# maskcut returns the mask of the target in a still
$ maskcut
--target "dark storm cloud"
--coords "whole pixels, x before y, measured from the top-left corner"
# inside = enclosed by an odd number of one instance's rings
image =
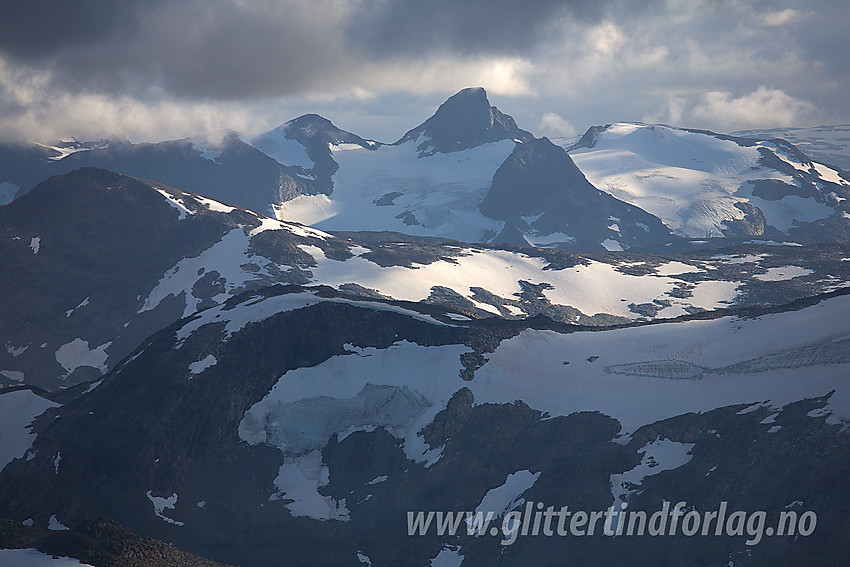
[[[522,52],[531,48],[552,32],[557,23],[565,18],[590,21],[599,19],[612,10],[630,4],[614,0],[534,0],[522,2],[514,0],[434,0],[427,2],[415,0],[366,2],[348,23],[347,31],[361,49],[374,55],[392,56],[400,52],[407,54],[425,51],[458,51],[462,53],[478,53],[484,51],[502,53]],[[642,9],[652,2],[629,3]]]
[[[139,10],[144,7],[138,2],[103,0],[84,0],[78,1],[56,0],[38,0],[34,1],[5,1],[0,8],[0,50],[15,57],[30,60],[38,60],[52,57],[63,50],[80,46],[99,44],[111,37],[117,40],[135,29]],[[164,2],[160,0],[147,3],[148,10]]]
[[[341,85],[381,56],[418,58],[453,53],[461,55],[523,53],[545,39],[555,23],[564,18],[591,20],[602,17],[619,0],[539,0],[528,2],[508,0],[367,1],[356,3],[333,0],[309,0],[233,2],[210,0],[111,1],[107,0],[46,0],[4,2],[0,12],[0,56],[10,63],[49,70],[55,87],[77,92],[88,91],[145,96],[145,92],[166,93],[186,98],[233,99],[297,94]]]
[[[127,1],[92,0],[69,1],[48,0],[39,2],[5,2],[0,10],[0,55],[9,62],[51,72],[55,86],[73,91],[89,91],[144,96],[146,90],[164,91],[178,96],[214,99],[282,95],[305,91],[321,83],[322,77],[341,71],[336,45],[326,39],[331,33],[334,20],[321,12],[321,2],[233,2],[190,0]]]
[[[192,96],[234,99],[297,93],[328,85],[332,79],[344,78],[348,73],[334,37],[334,19],[323,18],[319,4],[303,3],[263,3],[239,7],[233,5],[186,2],[160,14],[149,25],[160,32],[160,40],[152,48],[162,74],[163,86],[172,92]]]

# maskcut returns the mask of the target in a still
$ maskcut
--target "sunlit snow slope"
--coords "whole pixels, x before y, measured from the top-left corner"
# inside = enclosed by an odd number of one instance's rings
[[[386,349],[348,347],[351,351],[315,366],[287,372],[263,400],[254,405],[240,424],[239,437],[252,444],[265,443],[279,448],[295,462],[325,445],[333,434],[370,427],[392,426],[403,441],[409,459],[434,462],[440,453],[428,450],[416,433],[431,422],[458,389],[469,388],[477,404],[504,404],[519,400],[553,417],[584,411],[598,411],[619,421],[626,436],[642,426],[689,412],[702,412],[737,404],[754,404],[778,410],[794,401],[833,394],[822,414],[832,423],[850,420],[850,383],[846,379],[850,361],[850,296],[840,296],[800,310],[752,318],[726,317],[713,320],[669,323],[599,332],[562,333],[529,329],[501,343],[469,382],[458,376],[463,345],[424,347],[403,340]],[[300,309],[306,304],[276,297],[248,303],[220,316],[191,323],[190,333],[204,324],[245,319],[261,320],[279,309]],[[343,401],[356,405],[356,399],[392,399],[402,394],[404,398],[356,419],[338,414]],[[297,404],[311,409],[302,422],[287,421],[301,419]],[[295,467],[281,470],[281,474],[304,474]],[[269,301],[266,310],[258,306]]]
[[[152,332],[192,313],[221,303],[242,292],[277,284],[328,285],[352,296],[428,303],[461,312],[465,316],[523,318],[543,315],[557,321],[596,326],[675,317],[699,311],[767,303],[775,305],[840,288],[850,275],[849,251],[838,245],[823,247],[747,247],[722,254],[705,253],[663,257],[633,254],[577,254],[564,251],[506,248],[419,239],[343,238],[306,226],[280,221],[197,195],[91,168],[56,178],[0,210],[0,252],[8,269],[23,281],[40,281],[38,288],[4,279],[0,296],[0,331],[6,334],[0,354],[0,388],[28,384],[51,389],[97,378],[134,350]],[[456,159],[458,152],[415,159]],[[370,159],[385,148],[368,151],[362,159]],[[86,210],[69,221],[67,212]],[[401,152],[402,146],[385,149]]]
[[[619,123],[592,129],[570,149],[570,155],[589,180],[600,189],[656,215],[678,234],[691,238],[718,237],[736,235],[788,234],[791,229],[833,217],[844,222],[844,201],[850,188],[850,179],[833,167],[812,161],[792,146],[779,140],[745,139],[655,125]]]
[[[850,123],[841,125],[827,125],[803,128],[782,128],[746,130],[732,133],[737,136],[763,139],[766,138],[779,138],[791,142],[812,158],[825,163],[840,167],[846,171],[850,170]]]
[[[374,151],[354,144],[331,145],[330,150],[339,167],[333,179],[334,189],[330,195],[303,195],[275,206],[276,215],[279,219],[303,223],[325,230],[390,230],[417,235],[441,236],[466,241],[485,241],[493,238],[502,223],[488,218],[478,211],[478,204],[489,189],[493,174],[515,148],[515,141],[503,140],[456,152],[419,156],[417,139],[395,146],[383,146]]]

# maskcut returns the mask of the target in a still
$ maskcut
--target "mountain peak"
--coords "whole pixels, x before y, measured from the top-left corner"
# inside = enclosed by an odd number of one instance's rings
[[[508,139],[519,139],[525,141],[534,138],[530,133],[518,128],[513,118],[503,113],[489,103],[485,89],[479,87],[464,89],[447,99],[437,110],[434,115],[419,126],[407,132],[396,144],[400,144],[413,140],[425,139],[416,147],[422,157],[436,153],[448,153],[466,149],[487,143]]]
[[[318,114],[313,113],[309,113],[300,116],[285,123],[281,128],[288,130],[299,129],[308,134],[318,131],[338,133],[343,131],[337,127],[329,120]]]
[[[505,221],[505,227],[495,241],[527,245],[526,235],[537,241],[548,241],[561,247],[588,250],[612,249],[605,242],[623,249],[644,243],[656,243],[670,241],[670,232],[659,219],[608,194],[599,190],[589,182],[564,149],[544,137],[517,145],[513,152],[494,174],[491,187],[479,206],[480,211],[489,218]]]
[[[475,105],[482,106],[486,109],[490,109],[490,105],[486,91],[483,87],[469,87],[461,90],[447,99],[440,108],[455,105]]]
[[[328,144],[336,145],[344,143],[356,144],[368,149],[374,149],[381,145],[377,142],[364,139],[357,135],[338,127],[325,117],[314,113],[308,113],[291,120],[275,129],[256,137],[254,141],[260,141],[264,138],[278,138],[282,137],[299,142],[309,150],[314,144],[326,151]]]
[[[311,184],[311,193],[318,192],[328,194],[333,190],[333,176],[339,167],[332,157],[332,147],[344,144],[352,144],[370,150],[375,150],[382,146],[382,143],[364,139],[357,135],[339,128],[326,118],[314,113],[302,115],[283,124],[272,130],[251,138],[248,142],[261,152],[272,158],[285,168],[295,168],[292,173]],[[293,178],[299,184],[305,183],[298,178]],[[289,194],[295,195],[301,191]]]

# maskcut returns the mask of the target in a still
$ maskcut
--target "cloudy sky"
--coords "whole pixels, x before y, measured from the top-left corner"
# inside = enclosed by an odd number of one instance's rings
[[[31,0],[4,2],[0,8],[0,139],[25,138],[45,141],[59,137],[97,138],[116,134],[137,141],[156,141],[230,128],[249,134],[261,132],[308,111],[321,114],[343,128],[380,141],[393,141],[428,117],[445,98],[467,86],[485,86],[493,103],[537,135],[574,135],[595,124],[624,120],[656,122],[728,132],[741,129],[850,123],[849,4],[846,0],[524,0],[146,0]]]

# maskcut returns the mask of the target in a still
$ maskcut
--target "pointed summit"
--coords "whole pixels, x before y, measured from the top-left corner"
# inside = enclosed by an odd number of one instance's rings
[[[463,89],[444,102],[432,117],[419,126],[407,132],[395,145],[401,144],[412,140],[421,140],[417,147],[421,157],[441,153],[447,153],[466,149],[487,143],[508,139],[530,140],[534,137],[528,132],[518,128],[513,118],[499,111],[495,106],[491,106],[485,90],[480,87]]]
[[[642,245],[663,243],[672,240],[670,232],[659,219],[594,187],[585,177],[563,148],[557,146],[545,137],[517,145],[513,152],[494,174],[491,187],[478,208],[487,217],[505,222],[504,228],[494,241],[517,244],[538,243],[563,249],[596,250],[620,250]]]

